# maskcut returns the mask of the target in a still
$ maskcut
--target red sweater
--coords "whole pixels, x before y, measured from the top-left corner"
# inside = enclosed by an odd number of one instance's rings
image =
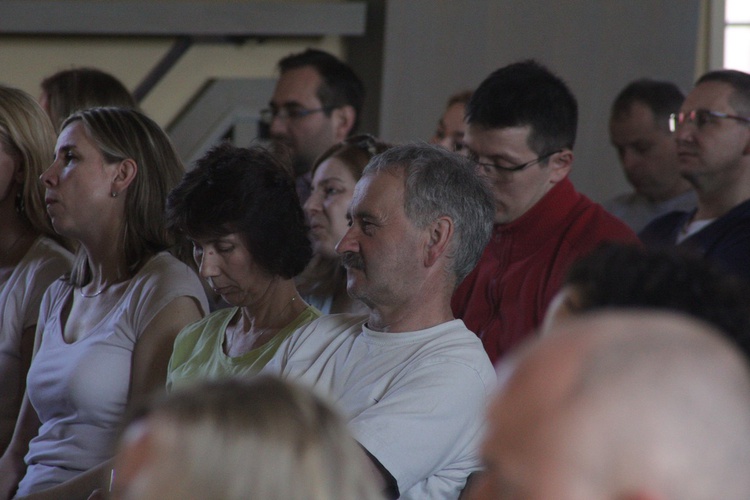
[[[570,265],[605,241],[618,241],[638,243],[638,238],[623,222],[606,212],[602,207],[576,192],[571,182],[566,179],[556,185],[535,205],[518,219],[507,224],[495,225],[491,238],[476,267],[458,287],[452,299],[453,314],[464,321],[467,327],[479,336],[493,364],[539,326],[551,300],[558,290]]]

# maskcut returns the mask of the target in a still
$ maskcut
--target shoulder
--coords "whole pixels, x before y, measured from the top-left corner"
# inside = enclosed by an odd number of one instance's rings
[[[349,337],[355,336],[361,332],[362,326],[367,320],[367,316],[348,314],[334,314],[321,316],[298,329],[290,338],[289,343],[293,346],[299,347],[305,344],[314,344],[325,345],[334,341],[342,341]],[[307,314],[313,314],[318,311],[313,308],[307,308],[312,310]]]
[[[169,295],[174,297],[186,295],[205,298],[205,294],[199,278],[194,270],[167,252],[161,252],[150,259],[138,272],[133,278],[133,283],[131,287],[133,293],[144,294],[156,293]]]
[[[302,311],[298,317],[293,323],[299,327],[309,323],[323,316],[323,313],[319,309],[312,305],[310,305]]]
[[[634,231],[621,220],[608,212],[602,206],[579,194],[577,202],[562,220],[557,235],[557,244],[552,248],[555,252],[554,260],[559,263],[565,263],[589,252],[605,242],[618,242],[638,245],[640,241]]]
[[[312,364],[326,358],[335,357],[341,348],[351,344],[362,334],[362,325],[367,321],[367,316],[344,314],[335,314],[320,317],[294,331],[279,347],[274,357],[267,365],[267,372],[273,373],[280,372],[303,372]]]
[[[619,211],[625,211],[633,205],[639,203],[640,199],[636,192],[629,192],[620,194],[602,203],[602,206],[609,212],[615,214]]]
[[[26,268],[28,272],[36,276],[41,274],[55,278],[69,271],[73,262],[73,255],[67,250],[52,239],[42,236],[37,239],[24,257],[20,264]]]
[[[66,296],[73,287],[66,279],[60,277],[52,282],[48,287],[44,293],[44,300],[50,302],[54,302]]]
[[[675,231],[685,223],[689,216],[690,212],[682,211],[673,211],[659,217],[650,222],[639,234],[642,241],[647,245],[662,245],[667,244],[671,246],[675,244]]]
[[[217,310],[211,313],[199,320],[184,327],[177,338],[178,342],[189,337],[198,338],[206,334],[210,334],[222,330],[222,326],[226,323],[236,314],[237,307],[230,307]]]
[[[477,378],[487,390],[493,386],[496,378],[494,369],[480,339],[466,327],[462,320],[454,320],[435,327],[435,335],[430,341],[425,343],[418,358],[414,361],[414,368],[420,368],[435,367],[449,379],[456,375],[463,373],[465,377]]]
[[[575,220],[578,226],[589,225],[589,230],[594,230],[604,237],[610,237],[627,240],[638,241],[635,233],[622,221],[610,213],[601,205],[592,201],[584,195],[580,195],[581,197],[574,210]]]
[[[164,251],[157,254],[151,257],[138,272],[134,278],[136,280],[152,280],[163,281],[172,279],[177,280],[186,279],[187,276],[191,280],[197,277],[195,271],[186,264],[178,259],[168,252]]]
[[[188,266],[167,252],[162,252],[152,257],[138,272],[134,277],[126,293],[126,297],[130,304],[135,306],[133,313],[139,318],[151,318],[178,297],[189,297],[196,301],[203,315],[209,310],[207,299],[204,289],[196,273]]]
[[[185,356],[193,350],[196,345],[208,342],[217,335],[223,336],[226,325],[236,313],[237,309],[236,306],[218,310],[193,323],[186,325],[177,336],[174,343],[173,358],[178,357]]]

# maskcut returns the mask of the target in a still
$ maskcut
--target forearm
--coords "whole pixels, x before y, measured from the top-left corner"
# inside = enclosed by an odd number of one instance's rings
[[[64,498],[67,500],[87,500],[93,491],[105,487],[108,483],[109,475],[112,468],[113,460],[108,460],[66,482],[54,487],[23,497],[18,497],[18,499],[33,500],[57,500]]]
[[[368,459],[366,462],[368,463],[371,474],[378,482],[386,499],[395,499],[400,496],[397,481],[393,476],[380,462],[380,461],[365,448],[361,447]]]
[[[24,458],[28,450],[29,442],[37,434],[40,424],[36,412],[25,395],[10,444],[0,459],[0,499],[11,498],[24,474],[26,469]]]

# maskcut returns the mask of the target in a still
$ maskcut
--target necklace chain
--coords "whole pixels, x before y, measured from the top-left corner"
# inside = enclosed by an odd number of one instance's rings
[[[110,284],[105,284],[101,289],[94,293],[89,295],[85,294],[82,287],[79,289],[79,293],[81,297],[86,298],[92,298],[96,297],[100,295],[106,290],[110,287]]]

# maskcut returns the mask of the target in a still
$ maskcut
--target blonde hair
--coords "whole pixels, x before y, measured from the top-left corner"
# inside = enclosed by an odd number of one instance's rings
[[[44,196],[45,189],[38,178],[49,165],[55,148],[56,136],[51,122],[45,112],[32,97],[22,90],[0,85],[0,147],[18,162],[23,170],[24,179],[21,194],[22,209],[20,215],[26,218],[35,231],[55,239],[62,243],[63,239],[55,233],[45,209]]]
[[[125,222],[121,241],[128,273],[124,278],[131,278],[154,255],[173,246],[176,240],[166,227],[164,214],[167,195],[179,181],[184,173],[184,167],[166,133],[152,120],[137,110],[131,109],[106,107],[84,110],[73,114],[63,122],[62,129],[79,120],[102,154],[106,162],[111,163],[132,159],[137,165],[138,169],[135,179],[126,191]],[[90,280],[87,255],[81,247],[77,253],[70,281],[75,286],[82,286]]]
[[[366,455],[351,437],[342,421],[329,406],[306,390],[275,378],[260,376],[248,381],[230,380],[207,382],[173,393],[152,406],[146,421],[156,453],[149,472],[160,495],[175,498],[205,498],[235,500],[251,498],[298,500],[314,500],[383,499],[366,464]],[[151,497],[144,491],[139,491],[140,496]],[[170,459],[160,461],[162,453]]]

